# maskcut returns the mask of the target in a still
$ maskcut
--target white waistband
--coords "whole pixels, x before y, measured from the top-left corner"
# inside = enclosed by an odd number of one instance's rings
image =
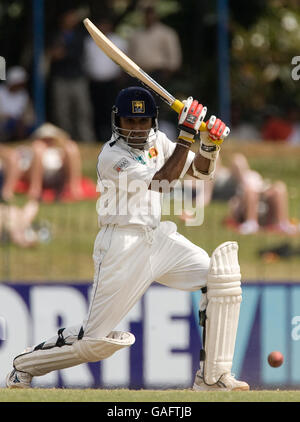
[[[109,225],[105,225],[101,226],[101,230],[102,229],[107,227],[112,228],[115,230],[122,230],[140,232],[151,231],[156,229],[158,227],[153,227],[144,225],[136,224],[131,224],[122,226],[115,224],[107,224]]]
[[[148,243],[152,244],[153,240],[154,232],[157,228],[157,227],[153,228],[149,226],[136,224],[124,225],[125,226],[113,225],[108,224],[101,227],[101,229],[109,228],[113,230],[114,231],[124,231],[133,233],[137,233],[142,235],[145,236]]]

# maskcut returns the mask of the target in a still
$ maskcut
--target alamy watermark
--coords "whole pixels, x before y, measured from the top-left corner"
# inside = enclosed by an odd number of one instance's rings
[[[4,57],[0,56],[0,80],[6,80],[6,61]]]
[[[166,180],[152,180],[150,185],[151,190],[145,181],[137,179],[133,180],[129,180],[125,171],[115,180],[110,179],[98,181],[97,190],[100,194],[96,207],[97,212],[100,217],[109,221],[111,216],[116,216],[121,219],[125,216],[136,217],[155,216],[155,217],[175,215],[176,216],[186,216],[185,220],[185,225],[190,226],[201,226],[204,220],[204,181],[200,180],[176,180],[169,182]]]
[[[293,67],[291,74],[292,78],[294,81],[298,81],[300,78],[300,56],[294,56],[292,59],[291,64],[295,66],[296,67]]]
[[[294,326],[291,331],[291,336],[294,341],[296,341],[300,340],[300,316],[297,316],[297,315],[292,318],[291,323]]]

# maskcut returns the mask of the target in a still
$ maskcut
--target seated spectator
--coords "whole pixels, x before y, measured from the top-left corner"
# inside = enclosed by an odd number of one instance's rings
[[[286,185],[281,181],[277,181],[273,183],[263,179],[259,173],[251,169],[246,158],[243,154],[234,154],[229,168],[222,165],[220,158],[218,160],[215,177],[212,181],[205,182],[205,199],[204,204],[208,205],[212,200],[228,201],[229,205],[229,216],[226,220],[227,224],[237,229],[240,234],[250,234],[258,232],[261,229],[266,229],[290,235],[296,234],[298,230],[289,220],[288,201],[288,197]],[[185,221],[193,217],[183,213],[181,219]]]
[[[22,208],[14,205],[0,204],[0,236],[1,240],[10,241],[19,246],[24,247],[29,247],[35,245],[38,241],[38,237],[33,228],[32,229],[32,224],[39,211],[39,205],[37,201],[30,200]]]
[[[232,158],[230,170],[231,172],[230,176],[236,185],[236,191],[229,202],[231,218],[238,224],[238,231],[242,234],[249,234],[257,232],[260,228],[264,228],[287,234],[292,235],[297,233],[297,228],[289,222],[288,197],[287,188],[284,182],[278,181],[272,183],[263,179],[259,173],[250,169],[247,159],[243,154],[235,154]]]
[[[32,135],[33,141],[30,146],[23,146],[17,147],[18,155],[18,162],[22,181],[28,182],[28,194],[31,199],[41,199],[43,189],[55,189],[58,199],[67,193],[73,199],[81,199],[82,195],[81,180],[81,158],[79,149],[76,143],[70,139],[69,135],[59,128],[49,123],[46,123],[36,129]]]
[[[21,67],[18,66],[8,69],[6,83],[1,84],[0,89],[0,141],[7,141],[23,139],[27,137],[33,129],[34,125],[34,113],[29,94],[26,88],[27,78],[27,72]]]
[[[279,113],[271,115],[267,117],[265,122],[262,127],[262,136],[263,140],[268,141],[286,142],[295,144],[300,143],[300,123],[299,108],[295,106],[288,106],[284,116]]]
[[[0,198],[4,201],[11,201],[14,196],[14,190],[19,177],[19,172],[17,166],[15,165],[17,160],[18,155],[16,151],[9,147],[0,144]]]

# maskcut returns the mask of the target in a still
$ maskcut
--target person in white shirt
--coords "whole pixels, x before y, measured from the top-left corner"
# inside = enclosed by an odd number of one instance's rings
[[[59,329],[57,335],[15,357],[13,363],[14,369],[7,376],[7,387],[29,387],[33,376],[40,376],[52,371],[92,361],[103,360],[122,348],[130,346],[136,341],[132,333],[119,331],[114,329],[154,281],[176,289],[190,291],[203,290],[199,306],[200,323],[203,327],[203,348],[200,354],[200,368],[196,374],[193,389],[197,391],[206,390],[249,390],[249,385],[245,382],[236,380],[231,373],[241,298],[241,276],[238,262],[236,242],[226,242],[217,247],[210,257],[205,250],[197,246],[178,233],[174,222],[160,222],[161,211],[160,206],[161,192],[166,192],[173,183],[186,174],[208,181],[213,175],[221,143],[231,130],[213,115],[207,123],[207,132],[202,132],[199,152],[195,153],[189,150],[208,110],[191,97],[184,101],[184,107],[179,116],[179,133],[177,141],[173,142],[158,130],[157,109],[152,93],[141,87],[129,87],[121,91],[116,99],[112,114],[112,136],[99,155],[97,169],[99,188],[101,193],[97,208],[101,227],[95,241],[93,255],[95,268],[93,289],[88,314],[81,325]]]
[[[10,67],[7,73],[6,83],[0,84],[0,141],[6,141],[24,139],[34,127],[34,113],[30,97],[26,87],[28,77],[25,69],[20,66]]]
[[[133,33],[129,43],[129,57],[136,63],[146,72],[152,76],[156,81],[165,83],[180,67],[182,63],[182,53],[179,38],[175,30],[159,21],[158,16],[154,7],[148,6],[143,9],[144,26]]]
[[[113,104],[113,100],[122,86],[124,78],[123,73],[118,65],[117,65],[104,53],[100,49],[91,37],[87,36],[84,42],[84,69],[89,81],[91,101],[93,109],[93,119],[96,136],[98,141],[105,142],[110,135],[110,115]],[[114,32],[112,20],[107,17],[103,17],[97,20],[96,24],[101,31],[122,51],[127,54],[127,41]]]
[[[156,81],[163,86],[177,86],[176,77],[182,80],[179,76],[182,64],[182,49],[179,37],[175,29],[161,21],[155,6],[151,5],[141,6],[142,21],[142,25],[133,32],[129,39],[128,46],[128,56],[140,67]],[[168,106],[163,103],[160,107],[160,126],[166,134],[170,137],[174,136],[174,131],[176,134],[176,119],[174,122],[172,112]]]

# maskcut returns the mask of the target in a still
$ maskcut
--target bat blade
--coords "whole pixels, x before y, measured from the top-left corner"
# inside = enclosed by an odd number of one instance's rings
[[[179,114],[185,105],[173,96],[164,88],[145,72],[123,52],[106,37],[87,17],[83,22],[89,33],[97,45],[103,52],[126,72],[131,76],[137,79],[153,91],[174,110]],[[202,123],[200,130],[205,130],[206,127],[205,123]]]

